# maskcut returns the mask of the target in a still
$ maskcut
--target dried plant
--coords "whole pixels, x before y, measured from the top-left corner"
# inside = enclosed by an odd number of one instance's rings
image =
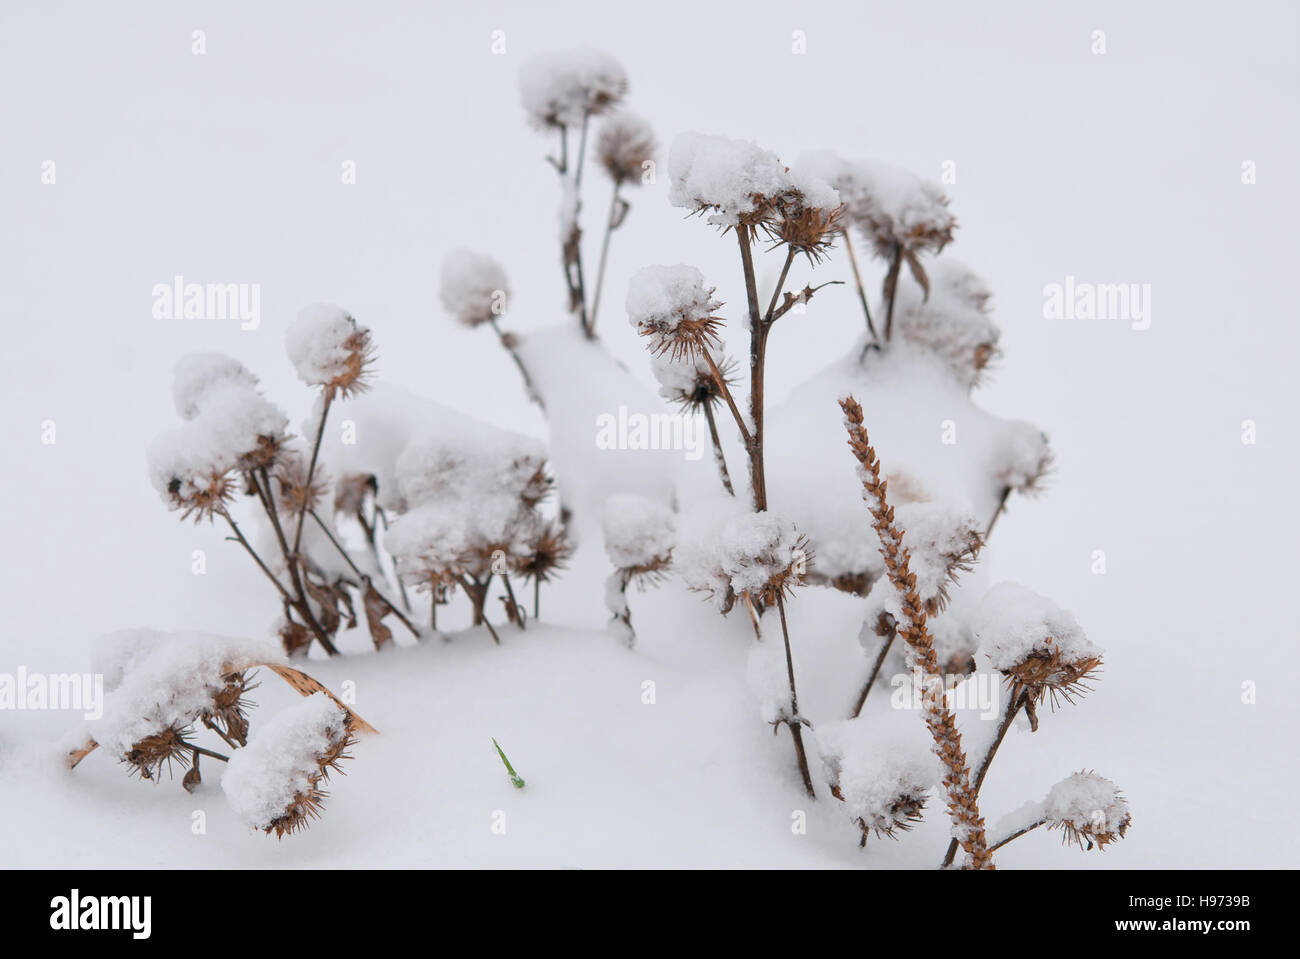
[[[881,479],[879,463],[863,425],[862,408],[851,396],[841,400],[850,447],[859,464],[866,502],[881,542],[889,580],[902,596],[902,609],[906,620],[898,626],[908,647],[910,662],[923,673],[922,703],[927,726],[935,743],[935,750],[946,769],[943,785],[957,843],[967,852],[973,869],[992,868],[983,818],[980,813],[970,770],[953,714],[944,699],[942,678],[926,623],[926,614],[916,588],[916,578],[909,568],[909,556],[902,542],[902,535],[894,523],[894,511],[887,501],[887,482]]]

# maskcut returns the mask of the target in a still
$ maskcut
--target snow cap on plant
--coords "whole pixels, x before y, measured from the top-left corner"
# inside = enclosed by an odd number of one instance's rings
[[[1025,421],[1010,421],[1003,431],[994,459],[996,477],[1006,489],[1012,489],[1029,494],[1039,493],[1054,469],[1054,455],[1047,437],[1039,428]]]
[[[1125,836],[1131,822],[1128,802],[1113,782],[1087,770],[1073,774],[1052,787],[1043,803],[1043,814],[1050,828],[1062,830],[1065,844],[1078,844],[1081,849],[1103,848],[1110,843]]]
[[[654,265],[642,268],[630,281],[626,301],[629,321],[640,335],[649,337],[651,354],[667,353],[674,358],[692,358],[720,342],[716,332],[722,321],[712,314],[723,304],[713,298],[714,288],[705,286],[703,275],[697,268],[685,265],[667,266]]]
[[[240,361],[228,355],[212,352],[208,353],[193,353],[182,356],[176,363],[173,373],[173,398],[177,413],[186,421],[194,420],[201,411],[204,399],[215,387],[237,385],[255,392],[260,382]]]
[[[778,596],[791,593],[801,583],[812,559],[807,541],[790,522],[771,512],[751,513],[735,512],[714,523],[696,523],[680,546],[677,566],[690,589],[710,593],[723,611],[729,610],[736,597],[746,597],[756,602],[775,603]]]
[[[279,838],[305,828],[320,815],[327,795],[322,786],[332,771],[340,771],[341,761],[351,758],[346,750],[354,743],[351,716],[323,693],[316,693],[277,714],[251,738],[247,746],[234,752],[222,777],[222,789],[235,810],[248,825]]]
[[[604,113],[619,103],[626,94],[628,83],[625,70],[617,60],[605,53],[588,49],[538,55],[525,62],[520,71],[520,92],[523,105],[530,121],[539,128],[580,127],[586,117]]]
[[[679,406],[685,411],[699,410],[706,406],[712,406],[721,400],[723,395],[716,378],[702,354],[673,356],[671,350],[651,356],[651,371],[660,385],[659,396]],[[716,342],[715,362],[728,389],[734,384],[735,361],[721,354],[725,345],[719,338]]]
[[[214,513],[222,512],[235,487],[230,472],[255,470],[273,464],[282,453],[288,417],[256,390],[256,380],[240,368],[186,358],[178,365],[177,402],[183,414],[192,412],[192,418],[180,427],[158,436],[149,447],[147,458],[151,481],[170,509],[182,511],[182,518],[211,519]],[[214,377],[207,375],[221,368],[227,375]]]
[[[359,325],[347,311],[337,306],[325,304],[314,304],[301,310],[286,332],[286,350],[301,380],[308,385],[321,387],[325,396],[331,399],[337,394],[347,397],[365,390],[374,352],[369,329]]]
[[[1103,651],[1089,640],[1073,615],[1050,600],[1018,584],[1007,582],[991,588],[971,615],[970,625],[982,651],[1013,687],[1025,689],[1037,702],[1050,695],[1054,704],[1058,696],[1071,703],[1073,696],[1089,689],[1085,682],[1101,665]]]
[[[602,512],[602,529],[605,549],[612,565],[629,579],[645,583],[658,579],[669,566],[675,541],[675,520],[673,512],[662,504],[636,494],[618,494],[607,497]]]
[[[850,224],[859,228],[872,243],[877,255],[892,259],[896,248],[913,255],[922,252],[940,252],[951,240],[957,222],[948,209],[949,199],[938,184],[918,177],[909,171],[876,161],[864,160],[846,160],[829,151],[818,151],[803,155],[798,164],[810,173],[826,180],[837,190],[845,205],[845,216]]]
[[[1000,332],[990,319],[988,305],[992,292],[980,277],[964,265],[948,258],[940,258],[928,271],[930,287],[928,293],[915,285],[900,284],[896,295],[895,324],[904,340],[936,356],[944,362],[964,386],[975,386],[991,362],[997,357]]]
[[[900,505],[896,508],[895,519],[902,532],[902,542],[909,555],[910,569],[916,578],[916,592],[924,604],[926,612],[932,614],[939,612],[946,606],[949,586],[956,582],[958,574],[970,569],[983,542],[976,520],[969,513],[935,502],[919,502]]]
[[[634,114],[620,112],[611,115],[603,122],[597,142],[597,154],[602,166],[616,184],[640,185],[647,163],[652,163],[658,146],[653,130],[645,120]]]
[[[921,819],[929,790],[937,783],[937,767],[933,755],[915,737],[902,734],[902,726],[883,735],[873,719],[870,731],[866,720],[850,719],[817,724],[816,735],[824,773],[832,795],[843,803],[851,819],[861,830],[861,847],[873,832],[879,838],[898,838],[898,833],[909,831]]]
[[[506,309],[510,295],[506,271],[500,263],[488,255],[463,249],[454,251],[445,257],[442,264],[440,297],[443,307],[461,323],[472,328],[492,320]]]

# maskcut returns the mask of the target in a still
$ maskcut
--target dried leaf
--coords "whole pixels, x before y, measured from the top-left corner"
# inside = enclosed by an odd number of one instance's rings
[[[927,274],[915,253],[909,248],[904,250],[904,256],[908,264],[911,274],[923,290],[923,301],[927,301],[930,293],[930,286]]]
[[[381,621],[388,612],[390,608],[368,580],[365,582],[364,607],[367,623],[375,648],[380,650],[386,642],[392,642],[392,631]]]
[[[195,764],[187,771],[182,780],[182,785],[188,793],[193,793],[201,784],[201,778],[196,756]]]
[[[279,631],[279,636],[286,654],[292,656],[301,651],[305,651],[312,641],[312,635],[306,626],[287,619]]]

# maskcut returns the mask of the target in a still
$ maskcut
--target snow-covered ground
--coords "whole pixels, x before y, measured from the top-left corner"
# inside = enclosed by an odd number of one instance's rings
[[[175,360],[196,350],[230,353],[249,367],[300,434],[314,400],[285,355],[285,331],[306,304],[341,303],[374,333],[379,378],[486,422],[548,442],[564,495],[580,506],[611,486],[663,501],[666,463],[685,507],[717,486],[710,457],[623,452],[593,461],[588,434],[551,435],[494,334],[456,324],[439,303],[440,263],[456,249],[488,251],[510,276],[508,326],[557,398],[549,412],[582,423],[625,378],[629,406],[653,403],[658,383],[623,306],[630,279],[646,264],[692,264],[716,287],[734,353],[744,295],[734,243],[670,204],[668,176],[625,192],[633,207],[612,242],[597,354],[564,332],[555,171],[542,158],[554,144],[526,125],[517,76],[529,56],[589,44],[618,57],[630,76],[629,102],[667,146],[684,130],[752,139],[788,158],[824,148],[885,161],[946,184],[959,225],[952,251],[989,283],[1003,357],[975,393],[971,423],[1027,419],[1050,435],[1056,463],[1044,496],[1012,499],[963,591],[1013,579],[1069,609],[1106,658],[1095,692],[1008,735],[980,796],[989,827],[1082,768],[1115,780],[1131,805],[1132,829],[1103,852],[1061,848],[1059,833],[1038,829],[997,853],[1000,867],[1279,866],[1300,860],[1291,814],[1297,724],[1296,473],[1295,307],[1287,284],[1297,248],[1297,12],[1289,4],[1008,4],[750,3],[743,13],[675,0],[631,13],[615,4],[386,5],[6,4],[0,14],[0,103],[6,370],[2,382],[4,566],[0,674],[86,672],[100,635],[129,627],[190,630],[270,642],[280,604],[258,571],[218,527],[176,522],[150,484],[145,455],[153,437],[178,425],[170,391]],[[67,771],[61,753],[85,728],[76,712],[0,710],[0,861],[8,865],[935,866],[949,833],[937,795],[914,832],[866,844],[833,799],[804,797],[786,731],[773,738],[746,679],[753,637],[743,609],[725,618],[677,578],[629,597],[637,645],[608,626],[599,515],[586,511],[579,552],[524,632],[499,621],[500,646],[457,605],[440,625],[454,635],[374,652],[364,629],[340,637],[341,657],[298,664],[331,690],[355,690],[355,710],[381,733],[359,739],[316,824],[280,842],[247,828],[224,797],[214,761],[197,792],[136,780],[101,750]],[[809,471],[811,525],[836,523],[821,507],[855,478],[834,400],[863,323],[851,284],[830,288],[776,326],[768,352],[773,505],[797,514],[800,470]],[[807,586],[788,605],[802,712],[830,738],[850,710],[867,667],[858,640],[867,600]],[[153,287],[185,282],[260,284],[260,321],[155,319]],[[1105,320],[1045,318],[1045,286],[1070,282],[1150,284],[1149,317]],[[927,738],[919,713],[890,708],[886,688],[873,693],[866,716],[890,736]],[[251,728],[301,699],[264,669]],[[595,258],[607,185],[589,171],[587,258]],[[791,283],[851,278],[840,260],[811,273],[796,264]],[[916,426],[939,435],[945,416],[928,390]],[[910,407],[880,411],[882,437],[907,426]],[[495,737],[528,785],[513,789],[491,742]],[[726,421],[732,478],[746,472]]]

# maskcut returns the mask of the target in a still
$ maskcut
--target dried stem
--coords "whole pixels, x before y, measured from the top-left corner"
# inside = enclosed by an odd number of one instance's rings
[[[709,429],[714,452],[714,456],[724,488],[729,495],[735,495],[726,463],[711,403],[703,403],[703,409]]]
[[[303,502],[298,515],[293,547],[293,555],[295,559],[300,549],[301,538],[307,510],[310,504],[312,483],[322,441],[325,424],[333,397],[332,389],[326,388],[323,395],[323,406],[305,480]]]
[[[1028,691],[1017,684],[1012,686],[1009,697],[993,739],[975,767],[972,789],[977,798],[994,756],[1020,709],[1028,703],[1030,698]],[[944,867],[950,865],[956,854],[957,844],[954,839],[950,844],[943,863]]]
[[[901,267],[903,251],[901,244],[896,243],[894,247],[894,254],[891,265],[884,282],[884,290],[887,301],[884,340],[889,341],[892,337],[893,315],[898,283]]]
[[[841,232],[851,266],[858,295],[863,308],[870,339],[864,347],[863,356],[865,356],[866,352],[878,339],[871,317],[867,298],[862,281],[857,260],[852,247],[849,228],[845,227]]]
[[[895,524],[893,508],[886,502],[887,482],[881,479],[879,463],[862,423],[862,408],[852,396],[841,401],[850,448],[860,464],[865,500],[873,518],[873,524],[881,541],[887,574],[901,598],[904,619],[897,627],[909,647],[911,666],[924,672],[922,702],[927,726],[935,742],[936,752],[946,768],[943,784],[949,812],[959,844],[969,854],[973,869],[994,868],[986,841],[984,820],[980,814],[968,764],[954,716],[945,699],[943,681],[928,628],[923,604],[916,590],[916,576],[910,570],[909,554],[902,545],[902,533]]]
[[[816,798],[802,736],[802,720],[799,713],[794,669],[783,595],[778,592],[776,597],[782,630],[785,651],[792,715],[788,723],[793,739],[799,768],[806,790],[810,798]]]
[[[501,575],[509,601],[511,605],[513,612],[512,618],[516,623],[521,631],[526,629],[524,618],[524,609],[517,601],[510,581],[507,573],[503,572]]]
[[[346,550],[338,541],[314,509],[309,509],[309,513],[329,540],[361,581],[362,585],[371,589],[388,608],[408,629],[416,638],[420,638],[420,633],[403,613],[398,608],[373,586],[372,578],[360,570]]]
[[[1048,820],[1044,818],[1022,827],[1004,836],[999,839],[989,847],[989,853],[993,852],[1015,839],[1045,824]]]
[[[860,715],[870,691],[879,675],[892,644],[897,635],[897,627],[890,629],[887,637],[883,638],[881,645],[870,674],[860,694],[853,712],[853,718]]]
[[[612,233],[616,226],[620,200],[619,194],[621,183],[616,181],[613,188],[601,249],[592,304],[588,320],[588,332],[594,333],[601,297],[609,247]]]

